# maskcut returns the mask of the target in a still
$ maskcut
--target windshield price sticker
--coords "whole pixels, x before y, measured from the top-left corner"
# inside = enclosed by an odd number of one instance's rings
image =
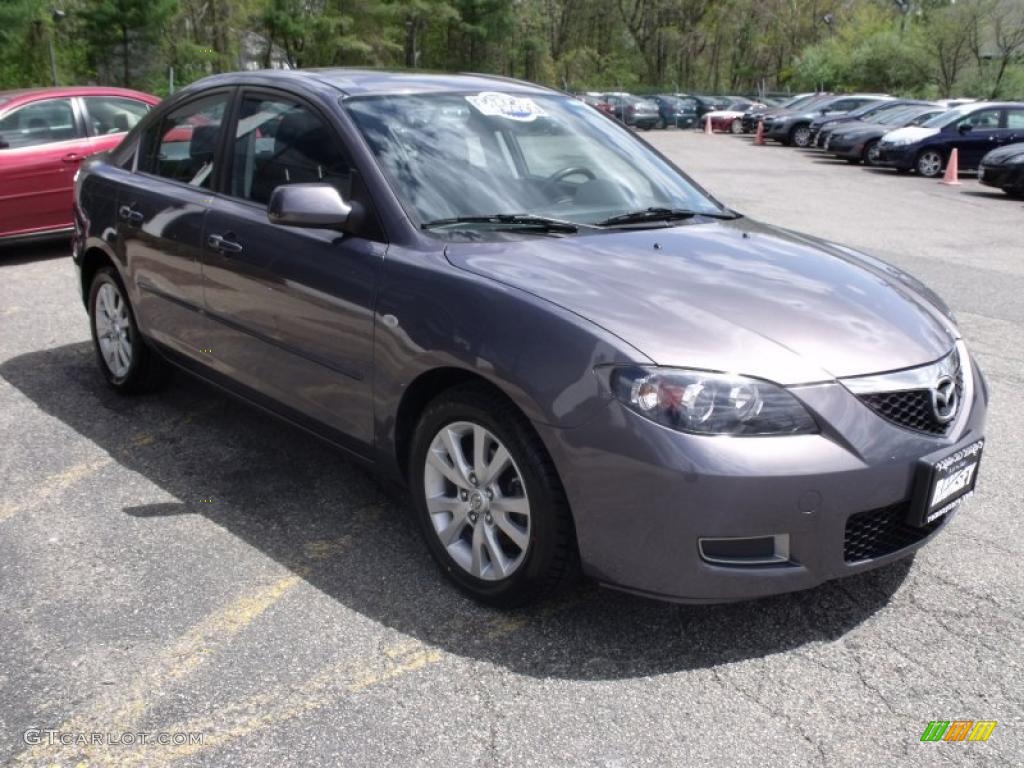
[[[547,113],[530,98],[495,92],[482,92],[477,94],[465,97],[468,102],[483,115],[495,117],[499,117],[522,122],[531,122],[538,117],[544,117]]]

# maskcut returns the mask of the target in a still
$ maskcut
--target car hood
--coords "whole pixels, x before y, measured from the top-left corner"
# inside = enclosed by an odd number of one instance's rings
[[[948,352],[957,334],[938,297],[895,268],[842,247],[743,219],[701,223],[696,219],[676,227],[595,233],[566,238],[545,238],[487,243],[452,243],[446,255],[454,266],[523,290],[561,306],[616,335],[654,363],[742,373],[788,384],[807,383],[847,376],[888,371],[932,362]]]
[[[983,159],[983,162],[988,165],[997,165],[1006,163],[1016,158],[1024,158],[1024,143],[1018,143],[1009,145],[995,149],[987,153]]]
[[[908,140],[913,143],[935,135],[940,132],[940,128],[927,128],[920,126],[908,126],[891,131],[885,135],[885,139],[889,141],[893,140],[897,141]]]

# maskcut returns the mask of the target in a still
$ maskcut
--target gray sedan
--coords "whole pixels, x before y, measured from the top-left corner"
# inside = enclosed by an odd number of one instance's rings
[[[629,131],[575,99],[526,83],[488,77],[322,70],[219,75],[185,88],[152,111],[111,154],[86,164],[76,183],[74,253],[101,371],[112,387],[127,394],[154,389],[179,367],[315,434],[407,488],[428,549],[454,584],[482,601],[505,607],[539,599],[581,571],[608,586],[669,600],[724,601],[801,589],[906,557],[940,531],[973,490],[984,443],[987,387],[943,301],[908,274],[848,248],[751,221],[721,204]]]

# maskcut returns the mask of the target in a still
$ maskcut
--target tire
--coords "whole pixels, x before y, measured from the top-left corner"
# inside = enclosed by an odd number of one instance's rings
[[[500,608],[511,608],[537,601],[568,582],[575,573],[578,557],[571,513],[561,482],[546,449],[524,416],[503,397],[475,384],[448,390],[427,406],[420,419],[412,441],[408,479],[418,526],[435,561],[458,588],[480,602]],[[498,452],[503,447],[510,459],[493,478],[475,476]],[[479,461],[474,458],[479,437],[485,458]],[[452,449],[462,454],[460,463],[452,460]]]
[[[805,148],[809,146],[810,138],[810,127],[806,124],[797,124],[790,130],[788,138],[790,144],[801,148]]]
[[[847,161],[846,162],[852,165],[859,165],[862,161],[858,158],[843,158]]]
[[[1016,189],[1012,188],[1003,188],[1003,192],[1013,199],[1024,199],[1024,188],[1020,188]]]
[[[662,130],[663,130],[667,129],[668,125],[665,119],[661,118],[660,120],[659,118],[658,128]]]
[[[743,131],[742,121],[739,119],[734,119],[730,125],[730,130],[732,134],[737,135],[741,134],[745,131]]]
[[[862,158],[865,164],[874,167],[878,167],[879,163],[879,140],[874,140],[867,143],[863,150]]]
[[[137,394],[156,390],[166,381],[170,373],[170,367],[148,345],[139,331],[127,293],[116,270],[110,266],[99,269],[93,278],[90,289],[88,306],[91,332],[100,370],[109,385],[121,394]]]
[[[940,151],[933,149],[925,149],[919,153],[915,161],[915,168],[918,175],[927,178],[936,178],[942,174],[945,161]]]

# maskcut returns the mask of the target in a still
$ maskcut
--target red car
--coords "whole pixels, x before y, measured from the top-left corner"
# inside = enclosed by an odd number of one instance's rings
[[[131,90],[105,87],[66,87],[0,92],[0,242],[33,237],[63,234],[73,229],[72,199],[73,179],[81,160],[91,154],[112,149],[159,99],[151,95]]]

